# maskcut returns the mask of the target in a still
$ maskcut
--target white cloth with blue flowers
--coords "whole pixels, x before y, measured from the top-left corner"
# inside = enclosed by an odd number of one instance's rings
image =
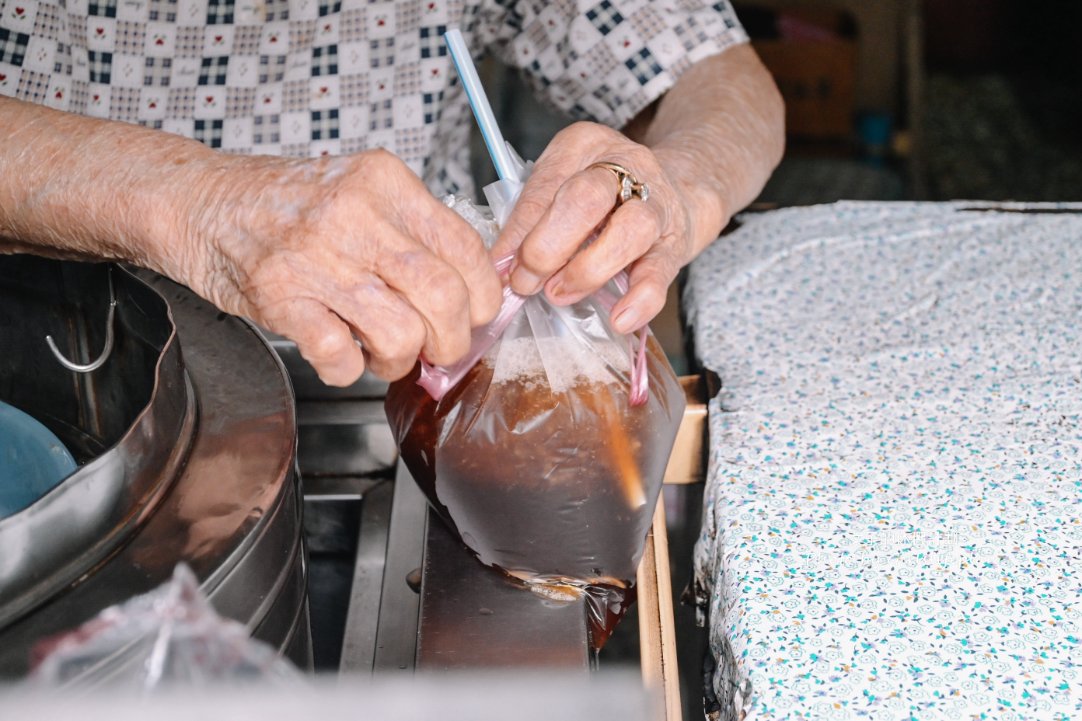
[[[699,356],[722,380],[723,390],[710,406],[710,468],[696,566],[700,599],[708,613],[718,716],[723,719],[1082,719],[1082,206],[982,206],[971,203],[844,203],[746,215],[740,229],[714,243],[692,267],[688,301]]]

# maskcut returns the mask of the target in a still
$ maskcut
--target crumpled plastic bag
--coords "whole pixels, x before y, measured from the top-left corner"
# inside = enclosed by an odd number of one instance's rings
[[[219,617],[201,591],[195,575],[185,564],[176,566],[172,579],[153,591],[108,608],[75,630],[42,641],[35,650],[34,681],[40,685],[76,687],[104,684],[110,687],[133,688],[150,691],[163,687],[197,687],[244,682],[275,683],[302,683],[304,675],[268,645],[251,638],[247,629],[240,623]]]
[[[456,366],[441,368],[420,364],[411,375],[391,385],[384,405],[403,459],[432,504],[483,563],[494,566],[551,596],[585,592],[592,603],[595,646],[599,646],[626,609],[668,460],[685,405],[685,395],[660,346],[647,329],[630,336],[613,331],[609,311],[626,287],[626,278],[618,277],[596,294],[566,308],[553,305],[541,294],[525,298],[505,287],[503,305],[495,321],[474,331],[472,352]],[[464,200],[451,198],[447,203],[475,227],[490,245],[499,229],[492,215]],[[501,259],[496,268],[505,274],[510,259]],[[506,217],[507,207],[495,208],[497,217]]]

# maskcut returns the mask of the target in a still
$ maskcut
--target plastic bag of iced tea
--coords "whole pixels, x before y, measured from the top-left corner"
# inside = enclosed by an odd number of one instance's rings
[[[506,289],[502,312],[490,326],[475,330],[473,353],[454,368],[434,368],[420,363],[411,375],[391,385],[385,407],[404,462],[434,507],[483,563],[494,566],[542,591],[583,591],[593,600],[595,634],[609,631],[626,607],[685,402],[682,388],[659,345],[646,329],[633,335],[616,334],[609,321],[611,307],[624,288],[618,278],[596,294],[568,307],[553,306],[542,293],[525,299]],[[498,226],[466,200],[449,203],[490,241]]]

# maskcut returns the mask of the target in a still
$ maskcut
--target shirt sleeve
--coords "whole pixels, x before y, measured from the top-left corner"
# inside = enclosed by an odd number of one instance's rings
[[[522,70],[537,95],[555,108],[577,119],[590,119],[619,129],[672,87],[681,74],[695,62],[749,40],[728,0],[713,3],[706,0],[556,0],[491,0],[504,9],[502,26],[490,37],[489,49],[509,65]]]

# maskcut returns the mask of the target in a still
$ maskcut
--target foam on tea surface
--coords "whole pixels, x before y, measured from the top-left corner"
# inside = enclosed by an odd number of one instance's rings
[[[544,382],[553,393],[564,393],[578,385],[589,383],[604,384],[622,382],[630,373],[630,362],[627,351],[611,341],[587,347],[573,338],[546,337],[542,338],[525,337],[505,340],[493,348],[483,361],[493,367],[492,384],[499,384],[515,381],[527,387]]]

